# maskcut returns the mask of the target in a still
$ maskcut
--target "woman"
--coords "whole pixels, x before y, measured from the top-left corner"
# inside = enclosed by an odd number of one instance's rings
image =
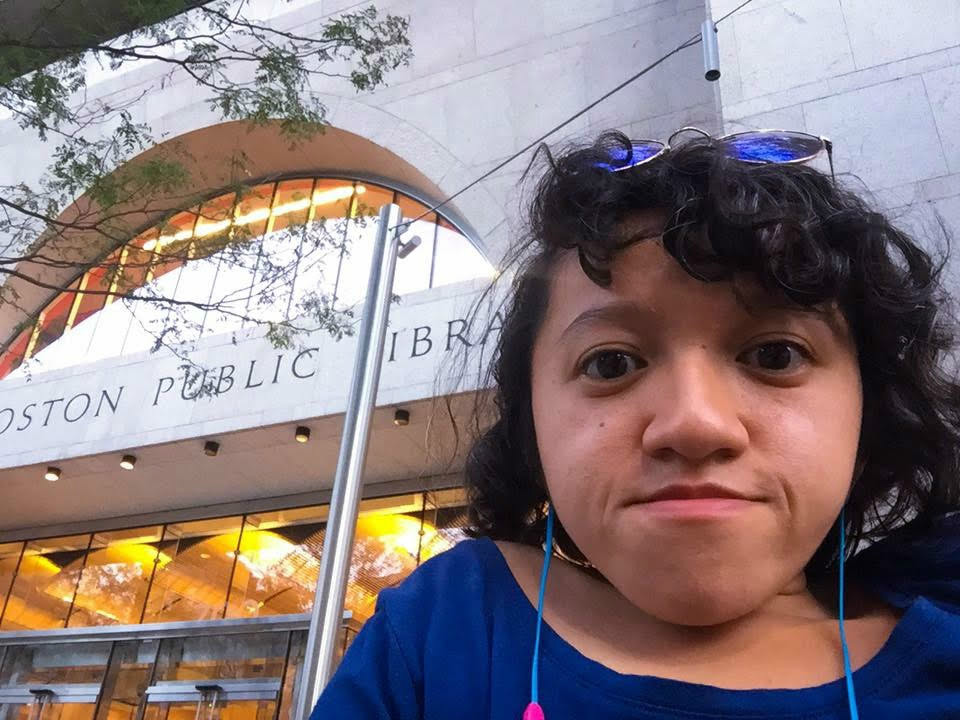
[[[954,342],[936,268],[926,251],[830,178],[809,166],[742,162],[724,142],[698,138],[640,164],[627,137],[613,133],[551,161],[530,208],[530,236],[511,296],[494,366],[497,419],[472,448],[465,471],[475,539],[429,561],[398,588],[382,592],[376,613],[356,639],[312,717],[416,719],[710,718],[960,718],[960,515],[958,386],[942,365]]]

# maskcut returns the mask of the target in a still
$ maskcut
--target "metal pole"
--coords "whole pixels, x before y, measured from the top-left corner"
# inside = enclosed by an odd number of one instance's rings
[[[363,308],[352,380],[322,553],[321,564],[295,709],[293,720],[306,720],[332,673],[337,637],[340,629],[349,570],[372,414],[380,375],[386,329],[399,244],[397,229],[402,217],[399,205],[389,204],[381,207],[366,297]]]

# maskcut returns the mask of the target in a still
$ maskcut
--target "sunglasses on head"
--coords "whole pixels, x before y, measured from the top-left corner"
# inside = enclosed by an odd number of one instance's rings
[[[693,132],[709,139],[731,159],[750,164],[800,164],[810,161],[825,151],[830,164],[831,176],[834,176],[833,161],[833,144],[829,139],[804,132],[780,130],[755,130],[733,133],[714,138],[707,132],[699,128],[687,126],[676,130],[665,142],[654,140],[634,140],[629,148],[616,147],[609,150],[609,161],[597,163],[597,167],[614,172],[620,172],[653,161],[671,150],[673,140],[682,133]]]
[[[595,163],[596,167],[612,172],[622,172],[650,162],[671,151],[673,140],[680,134],[690,132],[698,134],[709,140],[729,158],[746,164],[801,164],[811,161],[821,153],[826,152],[829,162],[831,178],[835,181],[833,158],[833,144],[829,139],[799,131],[775,130],[754,130],[732,133],[715,138],[700,128],[685,126],[672,133],[666,143],[655,140],[631,141],[630,147],[613,147],[608,150],[608,161]],[[586,249],[578,245],[579,260],[584,273],[595,282],[603,286],[608,285],[611,280],[609,270],[603,267],[603,263],[590,258]]]

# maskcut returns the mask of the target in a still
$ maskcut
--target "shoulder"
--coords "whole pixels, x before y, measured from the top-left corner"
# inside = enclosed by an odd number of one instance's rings
[[[461,541],[453,547],[427,560],[399,585],[381,591],[377,603],[377,611],[387,614],[392,621],[402,618],[404,626],[410,628],[428,621],[435,624],[449,617],[471,611],[481,610],[493,595],[500,593],[505,583],[509,581],[509,571],[496,545],[489,539],[482,538]]]
[[[512,625],[510,604],[517,591],[509,586],[513,581],[509,570],[496,545],[489,539],[463,540],[452,548],[426,561],[398,586],[381,591],[373,618],[392,635],[415,679],[421,679],[435,672],[450,679],[464,657],[472,659],[462,667],[479,670],[480,658],[487,657],[495,636]]]

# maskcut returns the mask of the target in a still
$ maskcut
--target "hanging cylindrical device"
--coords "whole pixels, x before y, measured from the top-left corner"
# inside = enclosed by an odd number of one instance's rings
[[[381,206],[368,286],[359,332],[352,380],[321,558],[321,564],[295,710],[291,717],[295,720],[306,720],[332,673],[347,583],[372,415],[380,373],[395,267],[400,249],[398,227],[401,221],[401,210],[396,204]]]
[[[717,25],[709,18],[702,23],[701,30],[701,36],[704,61],[705,79],[712,82],[721,78],[719,48],[718,44]]]

